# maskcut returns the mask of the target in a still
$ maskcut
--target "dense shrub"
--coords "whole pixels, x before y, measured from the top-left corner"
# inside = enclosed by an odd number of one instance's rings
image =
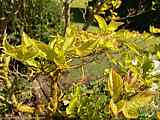
[[[23,0],[4,1],[0,0],[2,12],[1,15],[1,31],[2,35],[0,59],[0,115],[4,117],[13,116],[30,119],[46,119],[50,120],[55,119],[78,119],[82,120],[87,119],[95,120],[114,119],[160,119],[159,105],[160,65],[159,61],[160,57],[159,45],[160,47],[159,34],[160,30],[154,27],[156,24],[159,2],[155,1],[138,0],[134,1],[128,0],[82,0],[64,1],[48,0],[44,1],[40,0]],[[77,27],[76,21],[79,17],[83,17],[79,22],[84,23],[82,27]],[[146,21],[146,15],[153,17],[153,20]],[[136,30],[140,32],[125,30],[126,26],[131,30]],[[74,15],[77,9],[80,10],[78,15]],[[64,27],[61,19],[64,14]],[[65,8],[62,16],[62,6]],[[91,27],[92,32],[86,31]],[[61,35],[63,28],[65,34]],[[71,8],[71,15],[70,10],[69,5]]]

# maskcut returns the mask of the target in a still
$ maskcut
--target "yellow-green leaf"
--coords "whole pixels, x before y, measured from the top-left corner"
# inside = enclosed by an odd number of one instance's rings
[[[112,20],[108,26],[107,25],[106,32],[110,33],[115,31],[122,23],[113,21]]]
[[[160,33],[160,29],[158,28],[153,27],[155,26],[150,26],[150,32],[155,33]]]
[[[13,57],[18,60],[25,62],[29,59],[37,57],[39,55],[41,55],[43,57],[46,55],[42,54],[44,55],[39,54],[41,53],[39,49],[38,48],[35,43],[36,43],[35,40],[30,39],[25,33],[23,33],[22,38],[22,44],[18,46],[13,46],[8,43],[6,39],[4,39],[3,44],[4,49],[7,54]]]
[[[119,44],[117,40],[114,39],[110,40],[101,39],[99,42],[99,45],[104,48],[108,48],[113,50],[117,50],[118,46],[118,44]]]
[[[93,51],[96,47],[98,43],[98,41],[96,40],[90,40],[84,43],[79,47],[75,49],[75,51],[77,55],[83,57],[81,56],[86,56],[93,52]]]
[[[151,102],[153,97],[154,97],[154,93],[152,91],[146,90],[148,91],[145,91],[141,93],[139,93],[126,102],[126,104],[123,108],[123,113],[125,117],[130,119],[133,118],[137,118],[138,116],[138,109],[147,105]]]
[[[112,0],[112,4],[115,9],[119,8],[122,2],[121,0]]]
[[[160,51],[157,51],[157,58],[160,59]]]
[[[62,48],[55,47],[54,50],[55,54],[54,58],[55,62],[57,65],[64,64],[65,62],[65,57],[64,50],[60,49]]]
[[[133,44],[127,44],[128,48],[132,51],[139,55],[140,54],[139,51],[140,50],[137,45],[132,43]]]
[[[110,3],[112,1],[105,0],[107,1],[105,1],[102,3],[101,4],[99,7],[99,8],[97,12],[100,14],[105,14],[105,11],[111,8],[112,7]]]
[[[63,47],[64,51],[68,51],[72,46],[74,39],[73,37],[69,37],[65,39],[64,46]]]
[[[26,63],[30,66],[36,67],[40,66],[39,62],[38,62],[31,58],[31,59],[26,60]]]
[[[35,43],[34,42],[27,34],[23,32],[22,34],[21,45],[24,46],[29,47],[27,46],[31,46]]]
[[[78,103],[78,99],[80,96],[81,89],[80,86],[77,86],[73,95],[73,97],[69,103],[69,105],[66,109],[66,113],[69,115],[75,115],[73,114],[77,111],[76,110],[75,108],[76,108]]]
[[[106,31],[107,25],[107,24],[104,18],[98,15],[94,15],[95,18],[98,23],[98,24],[100,28],[101,29],[103,30],[101,31]]]
[[[115,101],[118,99],[122,91],[123,87],[123,81],[120,75],[113,69],[112,69],[109,76],[109,80],[107,81],[108,83],[108,88],[110,92],[112,99]]]
[[[118,112],[119,114],[122,110],[126,102],[123,100],[121,100],[116,103],[115,104],[112,98],[110,102],[110,107],[113,113],[117,118],[118,114]]]
[[[56,38],[50,41],[48,45],[50,49],[53,49],[55,47],[56,43],[59,39],[59,37],[56,37]]]
[[[8,43],[6,36],[7,37],[6,35],[3,40],[3,47],[5,51],[5,52],[9,53],[14,56],[16,56],[16,54],[17,50],[12,46]]]

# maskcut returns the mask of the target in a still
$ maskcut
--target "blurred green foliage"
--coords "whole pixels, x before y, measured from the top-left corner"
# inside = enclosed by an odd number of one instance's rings
[[[15,32],[19,34],[22,31],[24,31],[31,36],[37,39],[41,40],[45,42],[49,42],[49,40],[51,40],[53,35],[59,33],[59,34],[63,32],[62,12],[62,2],[58,0],[11,0],[3,0],[1,1],[0,2],[0,7],[1,11],[0,16],[0,30],[1,34],[6,30],[8,34],[14,33]]]

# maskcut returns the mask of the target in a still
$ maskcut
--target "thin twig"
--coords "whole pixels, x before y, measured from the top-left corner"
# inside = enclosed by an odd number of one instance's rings
[[[64,8],[63,12],[64,16],[64,31],[63,35],[64,37],[67,31],[67,28],[70,24],[70,1],[68,0],[64,0]]]

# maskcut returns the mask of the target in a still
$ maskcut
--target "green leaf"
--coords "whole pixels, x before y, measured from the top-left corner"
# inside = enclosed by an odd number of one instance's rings
[[[48,45],[50,49],[53,49],[55,47],[56,43],[59,39],[59,37],[56,37],[56,38],[50,41]]]
[[[33,57],[40,56],[44,58],[46,58],[47,55],[46,54],[49,49],[47,44],[41,42],[30,38],[27,34],[23,32],[22,37],[22,41],[21,48],[27,48],[25,50],[29,52],[31,52],[33,48],[33,50],[36,50],[37,54],[37,55]],[[30,48],[32,49],[28,49],[29,48]]]
[[[138,110],[142,107],[143,107],[147,105],[151,102],[153,97],[154,97],[154,93],[153,92],[148,90],[149,91],[145,91],[141,93],[139,93],[135,96],[131,98],[131,99],[127,101],[125,106],[123,108],[123,113],[125,117],[130,119],[132,118],[136,118],[134,119],[138,118]]]
[[[80,96],[81,90],[80,86],[78,85],[76,88],[72,98],[70,102],[69,101],[69,106],[66,108],[66,112],[67,114],[72,116],[76,114],[77,110],[76,108],[78,107],[78,101]]]
[[[107,24],[104,18],[98,15],[94,15],[95,18],[98,23],[98,24],[100,28],[101,29],[103,30],[101,31],[106,31],[107,25]]]
[[[6,52],[12,56],[16,56],[16,52],[17,52],[16,48],[10,45],[7,40],[5,35],[5,38],[3,40],[3,47],[5,51]]]
[[[109,1],[106,1],[102,4],[101,5],[98,10],[98,13],[101,14],[105,14],[105,11],[109,9],[111,6],[110,4],[109,6]]]
[[[120,75],[113,69],[112,69],[109,76],[109,80],[107,81],[108,83],[108,88],[110,93],[113,100],[115,101],[119,98],[123,88],[123,81]]]
[[[38,62],[33,59],[29,59],[27,60],[26,61],[26,62],[29,66],[38,67],[40,66],[39,62]]]
[[[81,57],[86,56],[93,52],[93,51],[96,47],[98,43],[98,41],[96,40],[90,40],[84,43],[79,47],[75,49],[76,55],[81,56]]]
[[[111,99],[110,104],[109,104],[112,111],[115,116],[117,117],[118,115],[122,110],[126,102],[123,100],[121,100],[116,103],[114,103],[113,99]]]
[[[114,8],[116,9],[119,8],[122,2],[121,0],[112,0],[113,9]]]
[[[160,51],[157,51],[157,55],[156,53],[158,59],[160,59]]]
[[[100,109],[106,101],[107,100],[107,96],[106,95],[102,95],[100,96],[99,96],[98,100],[96,102],[95,107],[98,109]]]
[[[24,33],[23,32],[22,39],[22,44],[18,46],[14,46],[16,47],[9,45],[9,44],[6,39],[5,41],[4,39],[3,43],[5,50],[6,53],[11,56],[18,60],[25,62],[30,65],[35,66],[35,67],[39,65],[38,64],[34,59],[35,57],[39,57],[47,59],[45,60],[53,61],[58,65],[64,64],[65,62],[65,58],[64,51],[55,46],[56,43],[55,42],[51,44],[48,45],[39,41],[32,39]]]
[[[118,50],[118,44],[119,44],[117,40],[115,39],[108,40],[102,39],[99,40],[99,45],[103,48],[108,48],[114,50]]]
[[[54,58],[54,62],[58,65],[61,65],[65,63],[65,56],[64,51],[57,47],[55,47],[54,50],[55,54]]]
[[[69,51],[67,50],[71,49],[73,42],[74,42],[74,38],[73,37],[69,37],[65,39],[64,46],[63,47],[64,51]]]
[[[50,48],[49,47],[49,46],[39,41],[36,41],[36,46],[39,50],[39,54],[37,54],[41,57],[46,59],[50,61],[54,61],[54,59],[56,55],[54,50]]]
[[[153,27],[155,26],[150,26],[150,32],[153,33],[160,33],[160,29],[158,28]]]
[[[110,23],[106,28],[106,32],[111,33],[118,29],[118,27],[123,23],[119,22],[111,21]]]
[[[118,29],[118,27],[123,23],[119,22],[111,21],[109,25],[108,26],[104,18],[98,15],[94,15],[95,18],[98,23],[99,26],[101,30],[108,33],[112,33],[113,32],[117,29]]]
[[[22,46],[17,46],[15,47],[10,45],[7,41],[8,40],[4,40],[3,45],[6,53],[11,56],[18,60],[23,61],[24,61],[31,58],[36,56],[38,52],[38,48],[37,50],[36,47],[30,46],[24,46],[20,45]]]
[[[27,46],[32,46],[34,43],[32,39],[25,33],[23,31],[22,35],[21,44],[23,46],[29,47]]]
[[[130,44],[126,44],[130,50],[134,52],[138,55],[140,54],[139,50],[141,49],[137,47],[139,46],[135,45],[137,44],[131,43]]]
[[[151,59],[150,60],[148,56],[143,56],[144,61],[142,66],[143,72],[144,75],[148,73],[146,72],[150,72],[150,70],[154,67],[153,62]]]
[[[33,59],[36,57],[41,57],[51,61],[54,61],[55,52],[48,47],[48,45],[39,41],[32,39],[24,33],[22,35],[22,44],[18,46],[13,46],[8,43],[6,39],[3,41],[3,45],[6,53],[11,56],[20,61],[25,62],[29,65],[36,66],[34,67],[38,66],[38,63]]]

